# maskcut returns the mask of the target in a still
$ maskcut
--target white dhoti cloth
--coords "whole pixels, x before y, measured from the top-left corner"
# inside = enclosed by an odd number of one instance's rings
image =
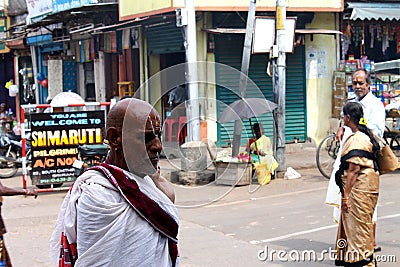
[[[336,183],[335,178],[335,174],[339,168],[343,145],[347,139],[352,133],[351,129],[344,125],[345,131],[342,140],[340,143],[340,147],[335,161],[333,170],[331,174],[326,195],[325,204],[333,206],[333,219],[337,224],[340,220],[341,208],[341,195],[340,190]],[[373,222],[377,222],[377,207],[375,207],[373,218]]]

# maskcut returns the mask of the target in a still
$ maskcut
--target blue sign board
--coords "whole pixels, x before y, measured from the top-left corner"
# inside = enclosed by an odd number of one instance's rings
[[[44,35],[31,36],[27,37],[26,40],[27,45],[36,46],[37,46],[50,43],[52,42],[52,34],[42,34]]]
[[[99,0],[57,0],[52,0],[52,4],[53,12],[54,13],[70,9],[80,7],[86,5],[97,4]]]

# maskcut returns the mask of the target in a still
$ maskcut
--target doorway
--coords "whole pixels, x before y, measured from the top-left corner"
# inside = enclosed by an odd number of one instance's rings
[[[186,62],[185,52],[176,52],[178,53],[174,53],[162,54],[160,56],[160,69],[161,71],[167,68],[171,67],[175,65],[181,64]],[[162,86],[161,85],[162,95],[162,115],[163,119],[167,118],[167,112],[169,112],[171,107],[170,106],[168,102],[169,94],[171,90],[167,85],[167,81],[168,77],[163,77],[162,75],[162,82],[161,80]],[[182,73],[183,76],[186,73]],[[182,112],[176,112],[180,114]],[[184,109],[184,113],[185,115],[185,111]]]
[[[164,72],[161,76],[161,92],[162,116],[166,126],[172,128],[167,130],[168,135],[167,142],[173,142],[178,141],[179,145],[185,142],[186,134],[186,110],[184,102],[187,98],[187,90],[184,83],[185,79],[185,72],[182,67],[182,71],[178,71],[178,75],[183,75],[179,77],[172,77],[175,80],[183,81],[183,84],[172,84],[175,87],[171,88],[171,85],[171,77],[167,77],[167,76]],[[170,67],[187,62],[186,61],[186,57],[184,52],[178,52],[176,53],[160,54],[160,69],[161,71]],[[169,104],[170,95],[173,90],[173,102]]]

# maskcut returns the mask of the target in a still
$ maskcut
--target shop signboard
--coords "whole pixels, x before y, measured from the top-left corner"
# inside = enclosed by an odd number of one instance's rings
[[[67,0],[52,0],[52,4],[53,12],[58,12],[70,9],[92,4],[96,4],[99,2],[96,0],[73,0],[75,1]]]
[[[4,15],[4,11],[0,11],[0,40],[4,40],[7,39],[7,33],[8,23],[7,19]],[[0,54],[5,53],[9,53],[9,51],[10,51],[8,47],[6,47],[5,42],[1,42],[0,45]]]
[[[37,185],[70,182],[75,181],[73,163],[78,155],[78,146],[86,144],[102,144],[105,124],[105,111],[81,111],[79,112],[41,113],[35,113],[31,114],[31,157],[32,155],[31,172],[32,184]]]
[[[52,0],[26,0],[27,7],[29,15],[28,16],[28,22],[33,23],[34,23],[42,19],[43,19],[44,15],[48,14],[52,12]]]
[[[272,47],[275,43],[276,34],[275,33],[276,28],[275,25],[275,17],[265,17],[259,16],[255,18],[255,21],[253,39],[252,53],[268,53],[272,51]],[[292,53],[294,46],[294,40],[296,24],[296,17],[287,17],[285,23],[285,34],[282,43],[284,45],[284,49],[286,53]]]

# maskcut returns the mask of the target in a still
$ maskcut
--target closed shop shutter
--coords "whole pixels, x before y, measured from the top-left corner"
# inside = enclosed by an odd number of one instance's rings
[[[306,95],[305,72],[305,46],[300,46],[295,48],[294,54],[286,54],[286,142],[291,142],[295,139],[301,141],[305,141],[307,136],[306,127]],[[256,85],[248,84],[246,97],[264,97],[269,100],[273,100],[272,82],[271,78],[266,73],[268,61],[268,54],[256,54],[251,56],[249,77]],[[241,66],[242,50],[244,39],[244,35],[226,34],[222,34],[216,37],[216,60],[218,63],[225,64],[240,71]],[[239,75],[224,67],[216,66],[217,88],[218,110],[219,114],[231,103],[238,99],[239,85]],[[232,140],[234,122],[218,125],[218,135],[219,145],[223,145]],[[253,119],[252,122],[259,122],[263,125],[266,135],[272,137],[273,135],[273,118],[272,113],[268,113]],[[245,120],[242,135],[241,145],[245,145],[248,139],[251,135],[251,131],[248,120]],[[258,90],[261,90],[262,95],[260,95]]]
[[[185,51],[184,47],[183,32],[183,28],[179,27],[176,27],[175,20],[161,25],[153,26],[149,26],[146,30],[147,48],[148,54],[160,54],[180,52]]]

